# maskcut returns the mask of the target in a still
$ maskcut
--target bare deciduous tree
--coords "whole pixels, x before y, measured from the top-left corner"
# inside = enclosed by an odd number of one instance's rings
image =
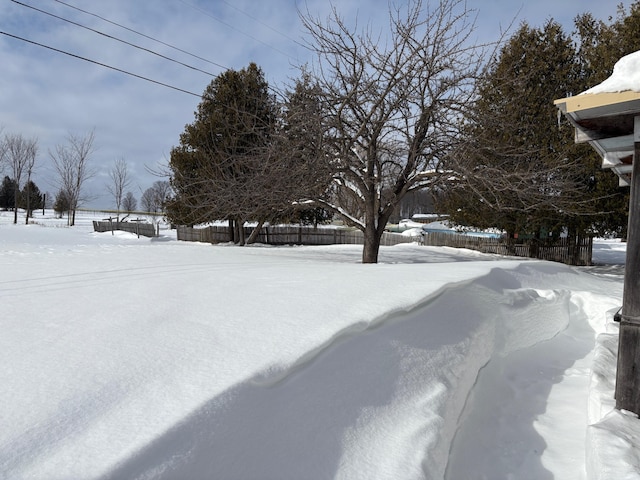
[[[119,222],[119,217],[120,211],[124,197],[124,193],[130,183],[128,172],[127,164],[124,158],[118,158],[115,162],[113,167],[109,173],[111,183],[107,185],[108,191],[113,195],[116,206],[117,214],[117,219]]]
[[[82,189],[86,181],[96,174],[89,164],[90,157],[93,151],[93,145],[95,137],[94,131],[91,131],[83,137],[77,136],[71,133],[67,137],[68,145],[57,145],[55,151],[48,151],[59,178],[59,187],[65,194],[68,199],[70,205],[71,213],[69,220],[69,226],[75,225],[75,217],[76,211],[81,202],[85,200]]]
[[[156,213],[161,212],[170,195],[171,190],[170,183],[166,181],[156,181],[153,185],[144,191],[141,198],[141,206],[144,211],[152,213]]]
[[[137,205],[137,201],[135,197],[132,192],[128,191],[124,197],[122,206],[124,211],[128,213],[130,213],[136,210]]]
[[[155,197],[155,193],[152,186],[144,191],[140,199],[141,205],[142,210],[151,213],[155,213],[156,206]]]
[[[392,213],[407,193],[432,185],[442,178],[441,163],[458,133],[461,117],[474,94],[474,82],[484,67],[485,57],[484,47],[474,44],[470,37],[474,29],[473,19],[463,0],[443,0],[435,4],[418,0],[410,0],[403,6],[389,8],[389,31],[377,33],[370,30],[358,32],[348,26],[335,9],[330,19],[325,22],[308,14],[300,15],[310,37],[309,47],[318,55],[314,75],[324,95],[323,107],[329,123],[327,133],[333,149],[329,157],[333,168],[333,195],[316,198],[317,203],[343,217],[347,223],[364,232],[363,263],[377,262],[381,236]]]
[[[156,208],[155,194],[154,189],[151,187],[144,191],[140,199],[141,205],[142,210],[151,213],[155,213],[157,206]]]
[[[4,146],[0,150],[4,150],[4,156],[9,168],[11,176],[15,183],[14,202],[14,224],[17,223],[18,208],[20,191],[20,186],[22,181],[23,175],[27,174],[27,183],[29,182],[35,163],[38,148],[37,139],[27,139],[19,134],[6,134],[3,142]],[[28,223],[29,213],[29,204],[27,208],[26,222]]]

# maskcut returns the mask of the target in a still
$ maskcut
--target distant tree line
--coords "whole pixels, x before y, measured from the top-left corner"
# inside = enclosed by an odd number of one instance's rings
[[[6,172],[0,188],[0,209],[14,211],[14,224],[18,221],[18,209],[24,210],[27,224],[34,211],[45,207],[45,196],[31,179],[33,173],[37,166],[38,140],[25,138],[22,134],[5,134],[0,137],[0,172]],[[91,194],[85,191],[86,182],[97,173],[90,163],[94,148],[95,133],[91,131],[84,135],[68,134],[66,143],[60,144],[47,153],[56,173],[57,192],[54,199],[48,199],[55,212],[60,216],[67,214],[69,226],[75,225],[75,213],[80,205],[91,198]],[[113,195],[118,213],[135,211],[137,207],[137,200],[132,192],[127,190],[131,184],[127,164],[124,158],[118,158],[109,174],[110,182],[107,186],[108,191]],[[146,212],[157,213],[162,212],[170,191],[169,181],[157,181],[143,193],[141,203]]]
[[[38,142],[36,138],[27,138],[20,134],[6,133],[0,138],[0,171],[9,173],[3,180],[1,193],[2,198],[0,208],[14,209],[14,224],[18,219],[18,209],[22,208],[26,213],[24,222],[28,223],[33,211],[44,206],[44,199],[39,189],[31,179],[37,166]],[[68,144],[59,145],[48,152],[58,176],[57,180],[59,188],[54,205],[58,212],[70,212],[69,224],[73,226],[75,219],[75,211],[84,199],[83,188],[85,182],[95,173],[89,165],[89,159],[93,150],[94,133],[91,132],[85,136],[68,135]]]

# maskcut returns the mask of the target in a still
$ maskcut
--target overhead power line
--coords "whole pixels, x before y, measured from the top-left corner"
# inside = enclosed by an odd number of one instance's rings
[[[220,0],[225,4],[231,8],[246,16],[256,22],[262,25],[272,31],[293,42],[302,47],[306,48],[305,46],[285,33],[282,32],[269,25],[258,18],[252,15],[241,9],[229,2],[225,0]]]
[[[225,70],[231,70],[231,68],[212,61],[194,54],[175,46],[126,26],[108,19],[102,16],[80,8],[60,0],[52,0],[67,7],[99,19],[103,21],[138,35],[158,43],[190,56],[219,67]],[[184,2],[184,0],[179,0],[184,4],[199,11],[204,14],[211,17],[237,31],[245,34],[234,27],[223,22],[202,9]],[[290,58],[293,58],[286,53],[272,47],[267,44],[256,39],[253,39],[269,47]],[[275,87],[269,86],[270,90],[277,94],[281,93],[274,88]]]
[[[229,67],[225,66],[202,57],[194,54],[175,46],[145,34],[116,22],[110,20],[104,17],[59,0],[53,0],[56,2],[83,13],[97,18],[103,21],[153,41],[185,54],[228,71]]]
[[[199,7],[184,0],[179,0],[184,4],[198,11],[222,24],[243,35],[244,35],[253,40],[264,45],[269,48],[291,59],[294,59],[289,54],[263,41],[248,34],[228,23],[213,15],[207,11]]]
[[[181,88],[177,87],[140,75],[115,67],[84,57],[62,50],[46,45],[12,34],[0,30],[0,34],[32,44],[38,46],[60,53],[85,61],[122,73],[159,85],[197,97],[201,99],[201,95]]]
[[[171,58],[149,49],[140,46],[116,37],[94,29],[68,19],[15,0],[11,0],[12,2],[25,7],[63,21],[103,36],[110,39],[114,40],[152,54],[162,58],[210,76],[215,77],[216,75],[212,73]]]

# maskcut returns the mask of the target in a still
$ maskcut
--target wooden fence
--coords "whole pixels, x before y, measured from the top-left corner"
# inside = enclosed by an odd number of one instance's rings
[[[546,240],[530,239],[523,241],[455,234],[444,232],[432,232],[417,238],[406,236],[396,233],[384,232],[381,241],[381,246],[391,246],[396,244],[417,242],[430,246],[445,246],[471,249],[485,253],[526,257],[559,262],[571,265],[592,265],[592,238],[587,237]],[[296,226],[269,226],[261,229],[256,242],[274,245],[321,245],[344,244],[363,244],[363,234],[360,230],[340,228],[319,228]],[[225,226],[214,226],[195,228],[179,226],[176,231],[178,240],[212,243],[224,243],[230,241],[229,227]],[[244,227],[247,238],[251,232],[252,227]]]
[[[147,237],[156,237],[157,235],[155,225],[151,223],[139,222],[127,222],[105,221],[93,221],[94,231],[99,232],[105,232],[119,230],[128,232]]]
[[[591,265],[593,241],[592,237],[582,237],[562,238],[549,240],[529,239],[520,241],[512,239],[484,237],[435,232],[425,235],[424,245],[435,246],[446,246],[458,248],[466,248],[486,253],[533,258],[552,261],[579,266]]]
[[[363,244],[363,234],[360,230],[340,228],[318,228],[302,226],[269,226],[261,229],[255,242],[273,245],[322,245],[345,244]],[[229,226],[213,226],[198,228],[179,226],[177,230],[177,240],[194,241],[209,243],[224,243],[230,241]],[[417,241],[416,238],[409,237],[394,233],[384,232],[380,245],[390,246],[402,243],[411,243]],[[245,227],[245,234],[247,238],[252,231],[252,227]]]

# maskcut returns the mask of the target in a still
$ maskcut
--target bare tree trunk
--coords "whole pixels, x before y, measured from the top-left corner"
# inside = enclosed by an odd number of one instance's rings
[[[29,222],[30,210],[31,206],[30,205],[30,194],[31,196],[30,187],[30,174],[29,174],[27,179],[26,188],[26,210],[25,223],[27,226]]]
[[[242,246],[246,245],[246,238],[244,226],[244,220],[242,220],[238,221],[239,240],[238,244]]]
[[[252,231],[246,242],[246,244],[254,244],[264,224],[264,220],[260,220],[257,225]]]
[[[236,244],[241,245],[245,245],[244,220],[236,218],[237,219],[232,220],[234,225],[233,232],[233,236],[232,241]]]
[[[362,263],[377,263],[378,259],[381,237],[375,229],[366,229],[364,232],[364,242],[362,258]]]
[[[230,242],[234,242],[235,224],[234,220],[233,219],[229,219],[228,222],[228,226],[229,240]]]

